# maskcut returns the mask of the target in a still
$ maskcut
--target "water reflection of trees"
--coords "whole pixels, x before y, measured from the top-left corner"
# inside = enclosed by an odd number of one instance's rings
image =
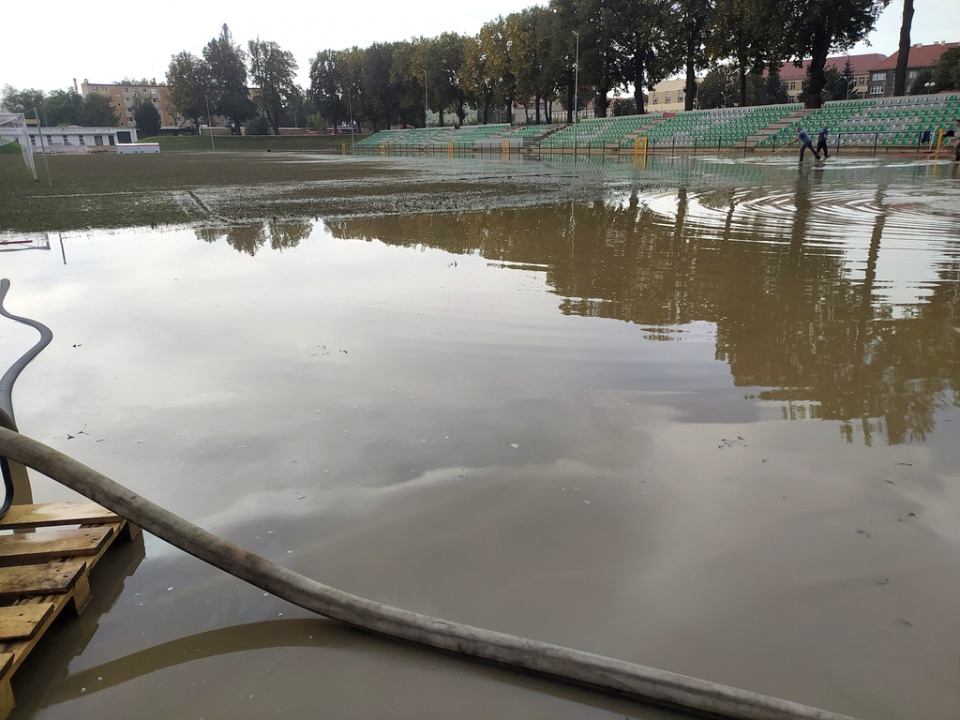
[[[737,199],[733,191],[719,190],[696,200],[719,210],[722,222],[692,222],[687,216],[688,192],[680,190],[672,216],[649,209],[634,196],[620,204],[598,203],[522,210],[499,210],[457,215],[350,219],[327,223],[337,237],[373,239],[402,246],[429,245],[454,253],[475,253],[508,266],[545,267],[546,283],[560,296],[563,313],[618,319],[651,328],[650,337],[675,338],[668,328],[703,320],[717,327],[716,358],[729,364],[736,386],[765,388],[760,397],[782,402],[785,416],[841,420],[841,434],[850,442],[859,433],[868,445],[880,434],[890,443],[922,441],[934,426],[934,412],[960,397],[960,343],[957,289],[960,263],[942,264],[934,289],[905,314],[895,315],[893,307],[882,302],[875,291],[876,269],[886,217],[882,211],[876,214],[863,276],[847,273],[843,249],[810,244],[811,191],[820,178],[815,173],[799,176],[788,227],[772,241],[768,227],[756,242],[763,217],[734,220]]]
[[[274,220],[264,223],[253,223],[220,227],[208,227],[195,230],[197,237],[205,242],[213,243],[223,239],[232,247],[240,252],[253,256],[268,243],[271,249],[278,250],[295,247],[312,233],[313,221],[304,219],[288,220]]]

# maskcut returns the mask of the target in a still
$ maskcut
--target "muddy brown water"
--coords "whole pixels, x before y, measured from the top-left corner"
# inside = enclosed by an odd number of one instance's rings
[[[659,158],[643,166],[613,162],[511,162],[289,158],[268,161],[295,164],[311,181],[269,176],[224,187],[192,180],[185,187],[138,190],[186,222],[170,225],[0,233],[0,274],[12,280],[7,308],[50,325],[56,339],[19,379],[14,396],[20,428],[215,533],[329,585],[407,609],[708,679],[867,719],[940,720],[960,715],[960,411],[960,185],[955,164],[923,160],[840,159],[799,167],[794,158]],[[79,620],[58,627],[43,657],[24,665],[15,683],[19,718],[354,718],[680,718],[677,714],[383,640],[305,614],[148,537],[95,576],[95,604]],[[3,367],[34,341],[30,330],[0,323]],[[62,500],[67,492],[45,478],[33,478],[36,500]]]

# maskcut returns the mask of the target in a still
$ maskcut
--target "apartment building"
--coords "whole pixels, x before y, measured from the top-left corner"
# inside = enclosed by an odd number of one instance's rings
[[[685,97],[684,97],[686,82],[684,78],[660,81],[647,96],[646,108],[647,112],[656,114],[680,112],[684,110],[685,104]]]
[[[845,98],[832,98],[836,99],[862,99],[868,96],[868,90],[871,71],[878,65],[887,59],[885,55],[874,53],[828,57],[824,69],[834,68],[841,75],[844,71],[848,60],[853,74],[853,82]],[[780,77],[786,89],[791,102],[799,102],[799,98],[806,80],[809,60],[805,60],[800,68],[791,63],[787,63],[780,68]]]
[[[176,116],[169,100],[169,88],[164,85],[149,84],[91,83],[86,79],[79,86],[74,78],[74,89],[81,95],[96,93],[105,95],[109,97],[118,117],[118,127],[135,128],[136,124],[133,113],[134,102],[137,97],[154,104],[160,114],[162,128],[177,128],[182,124],[183,118]]]
[[[918,73],[925,69],[934,70],[939,63],[941,55],[947,50],[957,47],[960,43],[954,42],[941,42],[926,45],[918,44],[911,46],[908,55],[907,73],[905,91],[909,93],[914,81],[917,77]],[[873,97],[888,97],[893,96],[895,74],[899,56],[899,50],[871,68],[868,87],[868,96]]]

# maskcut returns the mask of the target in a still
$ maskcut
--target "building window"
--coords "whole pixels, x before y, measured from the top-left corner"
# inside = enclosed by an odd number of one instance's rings
[[[683,95],[684,91],[682,89],[678,89],[677,94],[677,101],[679,102],[683,101]]]
[[[664,101],[666,105],[667,104],[671,102],[671,91],[665,91],[665,97]]]
[[[81,146],[85,146],[85,137],[81,135],[80,137],[79,135],[79,145]]]
[[[917,75],[917,71],[915,70],[909,70],[907,74],[908,79],[915,79]]]
[[[882,95],[883,91],[883,86],[879,85],[874,85],[870,87],[870,95]]]
[[[129,88],[125,87],[123,89],[123,93],[128,93],[130,92]]]
[[[154,88],[152,90],[151,88],[151,93],[155,95],[159,92],[156,90],[158,89]]]
[[[658,104],[659,102],[658,92],[654,92],[652,96],[652,101],[654,104]]]
[[[789,90],[794,91],[796,88],[796,82],[794,81],[790,81],[789,86]]]
[[[882,82],[886,80],[886,72],[876,72],[871,75],[871,80],[875,82]]]

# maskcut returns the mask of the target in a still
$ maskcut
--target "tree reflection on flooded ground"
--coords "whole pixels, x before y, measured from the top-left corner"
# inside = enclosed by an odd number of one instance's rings
[[[240,220],[211,191],[191,188],[207,214],[186,226],[65,233],[29,252],[3,253],[10,311],[42,320],[54,330],[55,342],[20,379],[15,400],[20,428],[212,531],[329,585],[419,612],[583,649],[866,718],[946,719],[960,712],[955,601],[960,594],[958,387],[960,380],[960,191],[952,164],[842,160],[816,169],[772,157],[737,161],[664,157],[646,166],[604,165],[397,163],[387,189],[370,180],[348,201],[319,181],[315,216],[298,215],[286,188],[263,205],[251,195]],[[410,717],[677,717],[669,713],[396,645],[310,618],[146,537],[146,555],[65,676],[38,662],[18,690],[21,717],[248,717],[313,715]],[[35,478],[37,499],[63,499],[63,490]],[[0,346],[18,347],[22,335],[0,325]],[[511,190],[496,189],[499,176],[512,174]]]

